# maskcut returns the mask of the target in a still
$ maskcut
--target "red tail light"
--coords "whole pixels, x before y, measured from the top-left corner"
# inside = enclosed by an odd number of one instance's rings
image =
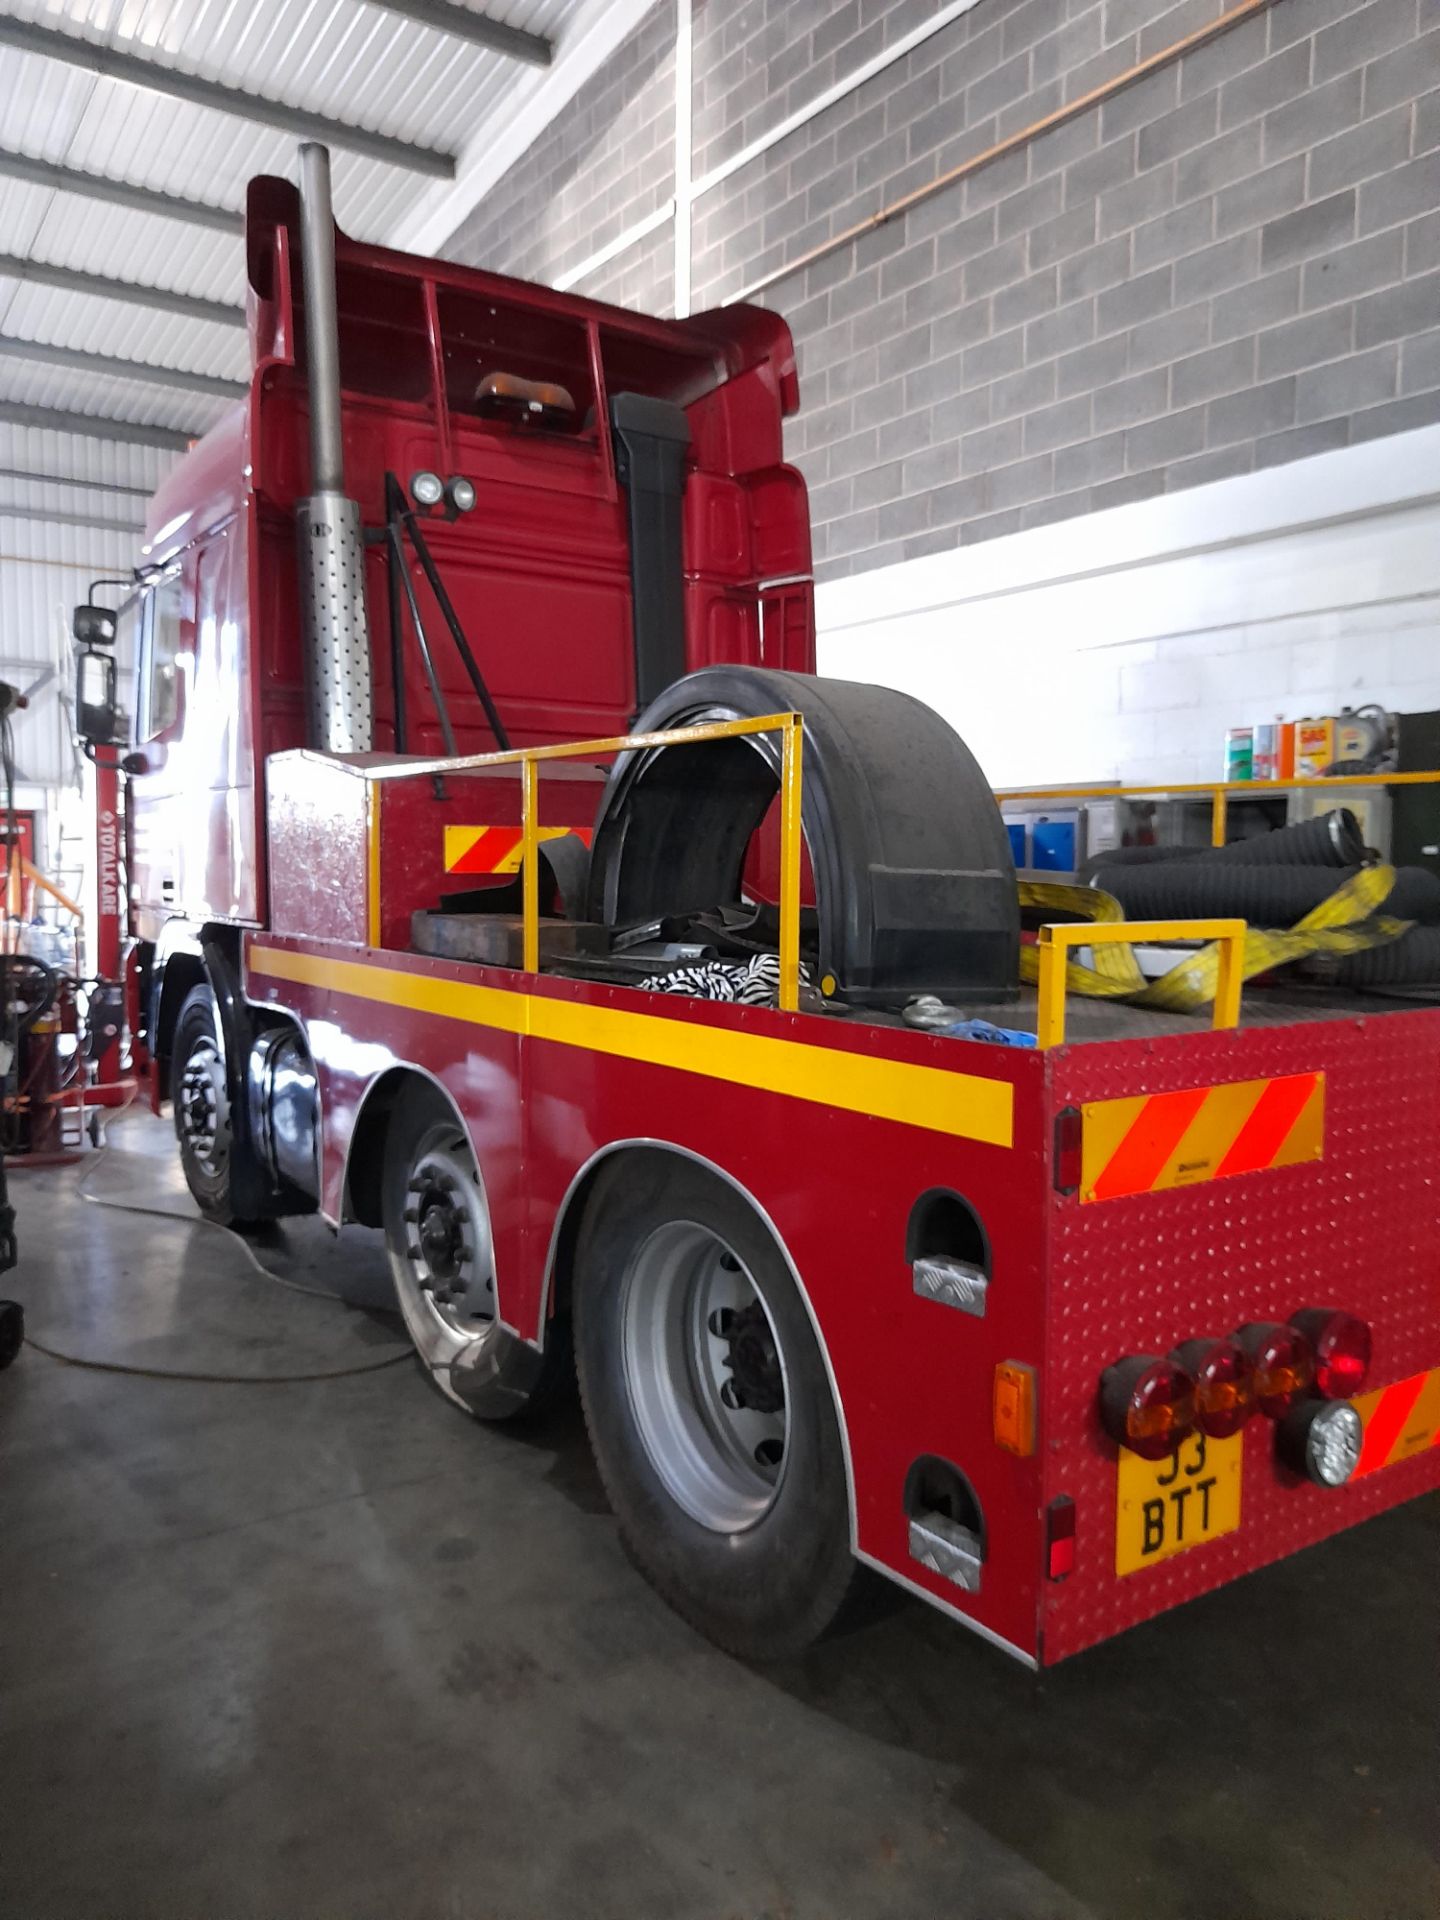
[[[1296,1326],[1271,1323],[1252,1323],[1240,1329],[1236,1337],[1249,1356],[1254,1372],[1254,1393],[1257,1406],[1268,1417],[1278,1419],[1313,1387],[1315,1379],[1315,1355],[1309,1341]]]
[[[1057,1113],[1054,1124],[1053,1180],[1056,1191],[1063,1195],[1074,1194],[1079,1188],[1082,1170],[1083,1124],[1080,1109],[1068,1105]]]
[[[1196,1416],[1194,1381],[1173,1359],[1134,1355],[1113,1365],[1102,1374],[1100,1405],[1102,1422],[1111,1437],[1144,1459],[1158,1460],[1173,1452],[1194,1427]]]
[[[1046,1510],[1046,1565],[1048,1578],[1056,1581],[1064,1580],[1074,1568],[1076,1537],[1076,1509],[1074,1501],[1068,1496],[1060,1495],[1051,1501]]]
[[[1367,1323],[1352,1315],[1338,1310],[1308,1309],[1292,1315],[1290,1324],[1309,1340],[1315,1354],[1315,1384],[1320,1394],[1329,1399],[1350,1399],[1362,1390],[1368,1373],[1371,1357],[1371,1330]]]
[[[1256,1408],[1251,1360],[1237,1339],[1227,1338],[1216,1341],[1193,1340],[1178,1348],[1172,1358],[1195,1382],[1195,1415],[1198,1426],[1211,1439],[1226,1439],[1237,1433]]]

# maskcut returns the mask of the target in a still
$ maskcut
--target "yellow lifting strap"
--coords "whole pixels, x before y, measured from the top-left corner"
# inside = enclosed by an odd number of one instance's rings
[[[1288,962],[1319,953],[1350,953],[1390,943],[1404,933],[1412,923],[1376,914],[1396,883],[1393,866],[1378,865],[1356,870],[1335,891],[1288,929],[1249,928],[1245,938],[1241,979],[1248,980]],[[1081,995],[1122,999],[1156,1011],[1187,1012],[1202,1008],[1214,999],[1219,978],[1220,944],[1213,942],[1187,956],[1154,982],[1146,981],[1130,944],[1118,943],[1093,947],[1093,965],[1067,961],[1066,989]],[[1099,923],[1123,922],[1124,910],[1114,897],[1096,888],[1023,880],[1018,883],[1020,906],[1061,912]],[[1034,945],[1021,948],[1020,977],[1033,984],[1039,978],[1039,953]]]

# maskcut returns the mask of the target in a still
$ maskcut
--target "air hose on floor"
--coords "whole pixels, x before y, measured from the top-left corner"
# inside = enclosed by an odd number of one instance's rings
[[[262,1375],[240,1374],[137,1365],[82,1356],[53,1346],[27,1330],[24,1344],[52,1360],[81,1369],[145,1378],[207,1384],[244,1385],[276,1385],[305,1384],[375,1373],[413,1358],[408,1342],[401,1351],[359,1365]],[[162,1207],[110,1198],[90,1192],[88,1185],[111,1148],[108,1138],[82,1176],[76,1191],[85,1202],[114,1211],[167,1220],[184,1227],[200,1226],[225,1235],[230,1243],[241,1250],[255,1273],[274,1285],[353,1311],[346,1303],[322,1289],[291,1280],[267,1267],[242,1237],[201,1216],[186,1216]]]

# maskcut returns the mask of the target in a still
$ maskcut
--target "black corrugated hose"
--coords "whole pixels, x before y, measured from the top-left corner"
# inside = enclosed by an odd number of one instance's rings
[[[1310,866],[1330,869],[1355,867],[1364,863],[1367,850],[1357,817],[1349,808],[1337,808],[1312,819],[1205,850],[1203,858],[1218,863],[1277,866]]]
[[[1336,891],[1335,870],[1303,866],[1254,866],[1242,863],[1186,862],[1098,868],[1092,883],[1115,897],[1131,918],[1242,917],[1257,926],[1288,928]],[[1395,885],[1382,910],[1388,915],[1430,926],[1440,925],[1440,880],[1421,867],[1398,868]]]
[[[1440,925],[1413,926],[1397,940],[1381,947],[1306,963],[1306,970],[1344,987],[1363,989],[1440,984]]]

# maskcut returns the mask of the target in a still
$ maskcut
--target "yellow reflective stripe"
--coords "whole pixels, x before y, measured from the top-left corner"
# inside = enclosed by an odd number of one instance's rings
[[[1440,1368],[1430,1372],[1413,1408],[1390,1452],[1389,1463],[1409,1457],[1435,1444],[1440,1431]]]
[[[1324,1141],[1324,1074],[1310,1073],[1175,1090],[1159,1095],[1139,1095],[1083,1104],[1081,1203],[1160,1191],[1224,1177],[1322,1159]]]
[[[1271,1162],[1272,1166],[1285,1166],[1323,1158],[1325,1086],[1325,1077],[1321,1073],[1305,1105],[1286,1139]]]
[[[454,872],[485,836],[494,833],[514,837],[508,845],[501,844],[498,851],[481,866],[471,869],[478,873],[515,873],[520,871],[523,856],[522,829],[519,823],[503,823],[497,826],[492,824],[472,825],[446,824],[443,829],[443,861],[446,873]],[[542,826],[536,832],[541,843],[566,837],[576,830],[567,826]]]
[[[1085,1104],[1083,1111],[1082,1146],[1082,1191],[1088,1195],[1148,1103],[1148,1094]]]
[[[1008,1082],[688,1021],[449,979],[372,964],[327,958],[257,945],[250,949],[249,966],[254,974],[621,1058],[630,1059],[1001,1147],[1013,1145],[1013,1089]]]
[[[1352,1402],[1365,1430],[1365,1440],[1355,1478],[1361,1478],[1388,1465],[1398,1464],[1440,1444],[1440,1367],[1364,1393]],[[1371,1431],[1382,1412],[1391,1414],[1379,1436]],[[1385,1408],[1392,1396],[1398,1396],[1404,1417]]]
[[[1152,1185],[1161,1190],[1211,1177],[1239,1135],[1269,1083],[1261,1080],[1214,1086]]]

